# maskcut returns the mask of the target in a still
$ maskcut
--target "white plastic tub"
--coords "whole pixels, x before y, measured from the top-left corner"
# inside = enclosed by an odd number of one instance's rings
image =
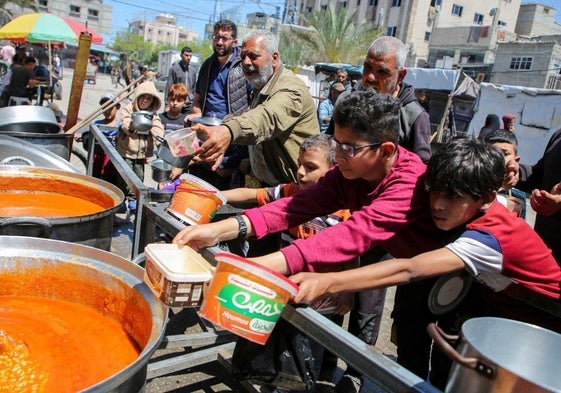
[[[211,265],[199,254],[188,246],[180,246],[173,244],[148,244],[145,249],[146,258],[144,280],[156,296],[168,307],[197,307],[201,305],[203,298],[203,285],[212,278]]]

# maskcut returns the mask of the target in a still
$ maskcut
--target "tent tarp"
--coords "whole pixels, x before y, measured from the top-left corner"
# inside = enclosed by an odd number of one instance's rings
[[[485,121],[487,114],[496,114],[500,118],[507,113],[513,113],[516,117],[516,134],[518,141],[518,152],[521,158],[521,162],[528,164],[534,164],[542,157],[545,147],[551,136],[557,129],[561,128],[561,90],[531,88],[516,86],[499,86],[488,83],[480,83],[480,96],[476,105],[476,111],[469,126],[469,134],[477,136]]]
[[[462,73],[460,70],[434,69],[417,68],[408,68],[407,73],[403,81],[413,86],[418,90],[434,90],[453,91],[455,90]]]

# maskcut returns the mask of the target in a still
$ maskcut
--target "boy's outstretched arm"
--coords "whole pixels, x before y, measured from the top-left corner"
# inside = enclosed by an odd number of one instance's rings
[[[251,188],[237,188],[228,190],[221,191],[226,198],[228,203],[248,203],[257,204],[257,189]]]
[[[413,281],[458,271],[464,268],[464,262],[456,254],[445,248],[436,250],[421,254],[409,259],[395,259],[379,262],[359,268],[339,272],[321,273],[299,273],[289,277],[294,282],[299,285],[300,289],[294,301],[298,303],[309,303],[324,295],[346,292],[355,292],[360,290],[376,288],[383,288],[395,285],[403,284]]]

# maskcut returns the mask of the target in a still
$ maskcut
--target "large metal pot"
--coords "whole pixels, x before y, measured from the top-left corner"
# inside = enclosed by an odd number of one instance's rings
[[[43,133],[55,133],[59,132],[61,128],[57,121],[53,110],[47,107],[30,105],[20,105],[0,108],[0,131],[13,131],[20,132]]]
[[[561,392],[561,381],[558,362],[561,345],[561,335],[536,326],[517,321],[491,317],[469,319],[462,325],[460,340],[457,351],[449,344],[441,330],[434,324],[429,325],[428,330],[436,345],[450,358],[454,361],[445,392],[480,393],[514,393]]]
[[[70,160],[70,154],[72,149],[73,138],[74,134],[62,132],[54,133],[27,132],[7,130],[5,131],[0,131],[1,135],[11,136],[41,147],[68,161]]]
[[[0,296],[11,295],[32,295],[66,300],[91,307],[119,321],[128,334],[138,345],[141,351],[136,361],[112,376],[86,389],[82,392],[139,392],[144,390],[146,379],[148,361],[161,342],[167,319],[167,309],[152,293],[143,281],[143,269],[120,256],[93,248],[61,241],[15,236],[1,236],[0,241],[0,280],[3,284],[0,288]]]
[[[123,193],[115,186],[105,181],[88,176],[64,171],[46,168],[7,165],[0,167],[0,191],[16,191],[22,193],[22,198],[29,202],[28,206],[33,206],[33,192],[43,191],[67,195],[95,203],[103,210],[92,214],[63,217],[46,218],[42,217],[26,217],[19,215],[0,217],[0,235],[36,236],[78,243],[106,250],[110,250],[113,227],[113,216],[118,210],[124,199]]]
[[[0,164],[5,165],[18,165],[42,167],[65,170],[71,172],[78,173],[78,169],[67,160],[46,149],[23,140],[5,135],[0,135]]]

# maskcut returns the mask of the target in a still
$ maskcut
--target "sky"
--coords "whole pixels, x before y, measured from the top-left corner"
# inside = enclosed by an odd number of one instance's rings
[[[194,0],[189,2],[168,0],[104,0],[104,4],[113,6],[113,13],[111,33],[104,35],[104,43],[111,43],[117,32],[126,30],[129,23],[138,20],[154,20],[157,15],[167,13],[177,18],[177,25],[184,28],[197,32],[202,39],[205,26],[212,19],[216,6],[218,10],[216,20],[218,20],[218,13],[230,10],[230,19],[235,22],[244,21],[246,13],[261,12],[273,15],[276,11],[275,6],[280,6],[282,15],[284,0],[269,0],[265,1],[255,0]]]

